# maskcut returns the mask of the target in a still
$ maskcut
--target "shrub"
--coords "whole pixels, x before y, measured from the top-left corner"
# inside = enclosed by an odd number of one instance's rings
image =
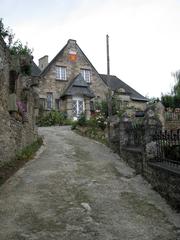
[[[95,114],[91,117],[90,123],[95,126],[101,128],[103,131],[106,127],[106,115],[99,110],[96,110]]]
[[[64,113],[53,110],[49,112],[43,116],[40,116],[37,122],[37,125],[40,126],[47,126],[60,125],[64,125],[65,119],[66,121],[65,115]]]
[[[75,130],[78,124],[78,122],[77,121],[73,121],[71,126],[71,130]]]
[[[87,126],[94,128],[97,127],[97,122],[95,117],[91,117],[88,121],[87,119]]]
[[[78,119],[77,124],[80,126],[86,126],[87,124],[87,122],[86,117],[84,113],[81,113],[80,117]]]
[[[63,125],[72,125],[73,124],[73,120],[69,119],[65,119],[63,122]]]

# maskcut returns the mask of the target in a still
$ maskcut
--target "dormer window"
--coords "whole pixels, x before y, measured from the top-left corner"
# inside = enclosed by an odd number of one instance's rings
[[[81,69],[81,71],[80,71],[84,79],[87,83],[90,83],[91,81],[91,71],[87,69]]]
[[[61,80],[67,80],[67,68],[63,66],[56,66],[56,79]]]

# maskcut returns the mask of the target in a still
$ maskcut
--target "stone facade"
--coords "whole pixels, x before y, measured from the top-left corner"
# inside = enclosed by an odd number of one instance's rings
[[[101,99],[105,99],[107,92],[107,87],[95,69],[85,55],[77,44],[75,40],[69,40],[65,47],[61,50],[42,73],[42,79],[40,82],[40,98],[42,102],[44,98],[44,108],[47,109],[47,103],[46,101],[47,97],[47,93],[52,93],[52,108],[54,109],[58,108],[57,103],[56,105],[56,100],[60,99],[63,92],[70,82],[80,73],[81,69],[85,69],[90,71],[90,81],[89,86],[97,97]],[[65,98],[60,100],[60,110],[66,110],[68,117],[72,117],[72,102],[69,96]],[[61,80],[56,78],[56,66],[65,67],[66,69],[66,80]],[[90,99],[84,99],[84,104],[86,108],[85,110],[88,118],[90,115]],[[71,52],[76,54],[75,59],[71,61],[70,56]],[[40,65],[42,61],[40,58]]]
[[[0,160],[0,165],[2,165],[6,162],[11,161],[15,157],[16,153],[26,146],[32,143],[37,137],[37,133],[35,125],[35,119],[38,112],[38,103],[37,82],[38,82],[36,78],[22,76],[20,72],[15,70],[12,64],[12,59],[7,48],[5,43],[0,36],[0,100]],[[23,115],[23,107],[20,106],[25,106],[26,101],[27,112],[26,109]]]

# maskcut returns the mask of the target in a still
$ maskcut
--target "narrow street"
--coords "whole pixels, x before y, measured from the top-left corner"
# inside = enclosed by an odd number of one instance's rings
[[[42,147],[39,154],[34,159],[29,162],[5,183],[0,188],[0,240],[176,240],[180,239],[180,215],[174,212],[156,192],[152,190],[150,186],[140,175],[136,175],[133,170],[126,165],[122,160],[107,147],[90,139],[82,137],[71,131],[69,127],[39,128],[39,134],[45,136],[45,146]]]

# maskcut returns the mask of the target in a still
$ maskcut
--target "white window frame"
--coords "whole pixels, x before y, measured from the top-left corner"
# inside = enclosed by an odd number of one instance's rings
[[[89,69],[80,69],[80,71],[84,79],[87,83],[90,83],[91,81],[91,70]]]
[[[63,66],[56,66],[56,79],[61,80],[67,80],[67,67]]]
[[[75,95],[72,99],[72,100],[77,102],[77,113],[80,114],[79,111],[79,106],[78,102],[81,101],[83,102],[83,110],[82,114],[85,110],[85,105],[84,98],[76,96]],[[78,118],[78,116],[73,116],[73,120],[77,120]]]

